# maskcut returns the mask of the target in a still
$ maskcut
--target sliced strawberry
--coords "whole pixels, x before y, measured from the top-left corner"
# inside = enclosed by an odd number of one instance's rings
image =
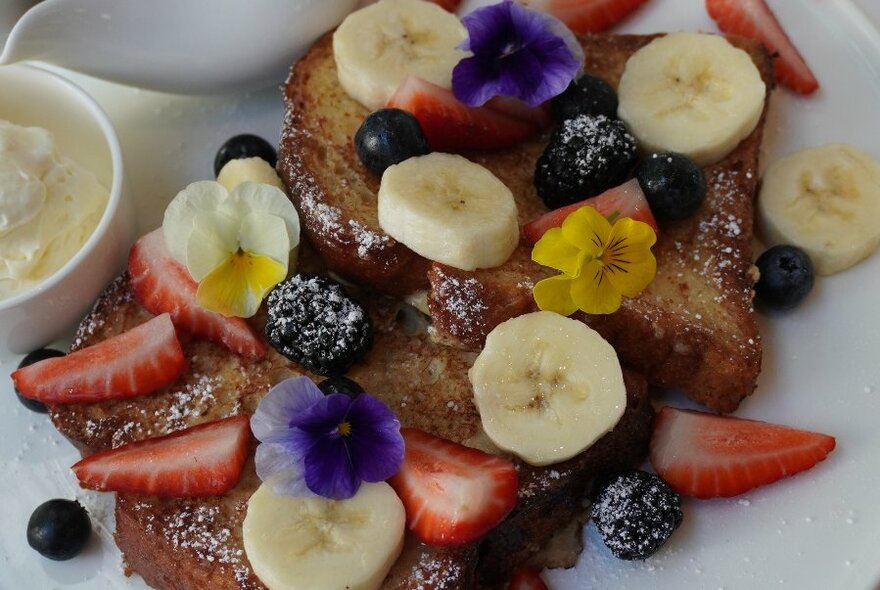
[[[547,585],[542,578],[539,571],[535,568],[528,566],[521,566],[515,570],[507,586],[507,590],[549,590]]]
[[[64,403],[91,402],[132,397],[147,394],[175,382],[187,366],[169,314],[163,314],[133,329],[94,345],[61,357],[50,358],[15,371],[12,375],[15,386],[24,397],[47,403]]]
[[[599,32],[605,30],[622,20],[648,0],[528,0],[527,5],[531,8],[550,14],[561,20],[576,33]]]
[[[751,489],[808,469],[826,457],[835,448],[835,439],[830,436],[767,423],[692,411],[664,407],[656,417],[651,443],[650,460],[658,474],[674,489],[680,493],[701,498],[726,497],[735,496]]]
[[[234,487],[240,477],[247,455],[250,438],[249,417],[235,416],[213,422],[199,425],[167,435],[131,443],[92,455],[73,465],[72,469],[83,487],[96,490],[173,497],[204,496],[222,494]]]
[[[551,121],[546,109],[530,107],[511,98],[497,99],[482,107],[470,107],[460,102],[451,91],[416,77],[410,75],[401,84],[389,100],[387,106],[404,110],[413,114],[419,122],[431,148],[435,151],[490,150],[513,146],[535,136]]]
[[[775,60],[775,71],[778,81],[789,88],[801,94],[810,94],[819,88],[818,82],[802,57],[781,26],[773,12],[764,0],[706,0],[706,7],[710,16],[724,32],[739,35],[760,41],[772,52],[779,55]]]
[[[196,299],[197,285],[184,266],[175,260],[167,249],[161,229],[157,229],[141,238],[133,247],[129,255],[128,266],[133,292],[140,303],[153,314],[169,313],[175,326],[198,337],[220,344],[238,354],[253,358],[262,358],[267,352],[266,345],[243,319],[225,316],[205,309],[198,304]]]
[[[610,189],[599,195],[546,213],[524,225],[523,230],[524,235],[528,242],[532,244],[536,243],[548,229],[560,227],[568,215],[584,206],[591,206],[604,216],[609,217],[628,217],[648,224],[658,233],[658,226],[637,180],[633,179],[617,187]]]
[[[462,0],[427,0],[439,5],[446,10],[454,13],[460,4],[461,4]]]
[[[425,543],[440,545],[461,544],[478,538],[500,523],[516,504],[518,479],[514,465],[508,460],[445,440],[416,429],[406,428],[402,432],[406,447],[404,460],[400,470],[389,482],[394,488],[405,506],[409,528]]]

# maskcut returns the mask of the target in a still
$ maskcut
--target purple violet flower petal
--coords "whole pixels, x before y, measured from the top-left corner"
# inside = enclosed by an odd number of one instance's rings
[[[274,386],[260,402],[251,420],[251,428],[256,438],[262,442],[272,442],[285,436],[291,425],[290,420],[301,413],[324,397],[322,393],[314,383],[306,377],[295,377],[281,382]]]
[[[353,400],[349,396],[342,394],[333,394],[323,397],[291,420],[291,426],[300,429],[313,437],[320,437],[335,433],[340,423],[344,421]]]
[[[460,61],[453,71],[452,81],[454,95],[468,106],[481,106],[494,96],[512,96],[520,99],[532,106],[536,106],[563,92],[582,69],[584,59],[583,52],[573,33],[555,17],[526,8],[514,2],[506,1],[476,10],[463,19],[470,36],[463,46],[473,52],[473,56]]]
[[[342,436],[337,434],[322,437],[315,442],[304,461],[306,484],[311,491],[321,496],[336,500],[348,499],[355,495],[360,485],[360,481],[356,475],[346,444]]]
[[[404,442],[400,430],[400,423],[388,407],[378,400],[367,394],[361,394],[353,402],[346,420],[351,424],[350,436],[344,437],[356,475],[359,479],[369,482],[383,481],[391,477],[400,469],[404,456]]]
[[[307,496],[311,493],[306,484],[302,462],[295,459],[302,456],[291,453],[289,448],[279,443],[263,443],[257,446],[255,459],[257,475],[263,482],[270,482],[276,494],[296,496]]]

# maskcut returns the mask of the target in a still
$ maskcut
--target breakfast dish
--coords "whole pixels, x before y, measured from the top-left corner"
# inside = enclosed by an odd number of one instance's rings
[[[785,421],[788,422],[790,421]]]

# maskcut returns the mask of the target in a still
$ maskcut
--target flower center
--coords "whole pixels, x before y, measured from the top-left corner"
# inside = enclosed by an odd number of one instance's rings
[[[339,435],[344,437],[350,435],[352,430],[351,422],[340,422],[337,428]]]

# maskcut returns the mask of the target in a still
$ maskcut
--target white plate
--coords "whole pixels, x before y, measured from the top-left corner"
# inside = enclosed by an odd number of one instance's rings
[[[644,562],[623,562],[609,556],[591,525],[586,532],[587,547],[577,568],[547,575],[556,590],[615,588],[875,588],[880,580],[880,506],[875,498],[880,486],[880,362],[880,315],[875,310],[880,284],[880,255],[837,276],[819,280],[807,302],[793,312],[761,318],[765,346],[764,369],[755,395],[744,403],[736,415],[821,431],[837,436],[838,447],[828,459],[809,472],[730,500],[684,501],[685,522],[659,554]],[[145,588],[141,579],[122,576],[120,555],[112,541],[112,501],[110,496],[81,492],[67,469],[78,457],[44,417],[27,412],[14,398],[10,382],[3,377],[0,388],[0,588]],[[823,85],[818,95],[804,100],[780,89],[774,94],[764,147],[764,162],[803,147],[838,141],[851,143],[880,158],[880,36],[846,0],[773,0],[772,5]],[[143,231],[158,225],[165,204],[188,182],[211,177],[214,151],[231,134],[251,131],[276,142],[281,118],[281,97],[277,89],[225,98],[195,99],[139,91],[75,76],[75,80],[92,92],[117,125]],[[99,534],[85,555],[67,563],[42,559],[26,546],[25,524],[34,507],[48,498],[78,496],[91,510]],[[654,0],[621,28],[627,32],[716,29],[704,12],[702,0]],[[0,359],[0,375],[11,373],[19,357]],[[0,13],[0,26],[11,21]]]

